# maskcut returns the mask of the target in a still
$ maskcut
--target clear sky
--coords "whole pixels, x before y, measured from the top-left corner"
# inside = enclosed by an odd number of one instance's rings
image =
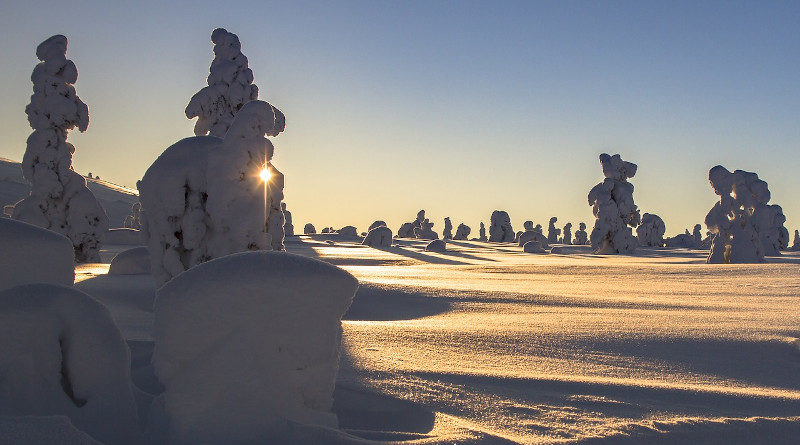
[[[783,205],[791,231],[800,224],[800,2],[651,2],[647,1],[523,2],[282,2],[248,1],[218,2],[2,1],[0,28],[0,156],[21,160],[30,130],[23,110],[31,93],[30,73],[36,63],[35,47],[53,33],[69,37],[68,57],[79,67],[78,94],[89,106],[91,122],[85,135],[73,130],[69,140],[77,146],[73,167],[131,187],[166,146],[194,133],[183,111],[190,97],[204,85],[213,54],[210,33],[217,26],[238,34],[263,98],[282,110],[287,118],[286,132],[275,138],[275,164],[286,176],[286,200],[298,232],[309,220],[318,227],[353,224],[363,231],[374,219],[385,219],[394,230],[423,207],[441,234],[444,216],[476,228],[495,209],[507,209],[517,230],[527,218],[545,226],[549,217],[592,223],[586,194],[602,177],[597,157],[600,152],[618,153],[638,165],[634,197],[639,209],[663,216],[670,236],[701,221],[716,198],[707,182],[707,170],[715,164],[754,171],[771,186],[773,202]]]

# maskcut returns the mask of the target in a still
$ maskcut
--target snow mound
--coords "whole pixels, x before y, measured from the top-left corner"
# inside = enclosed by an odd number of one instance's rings
[[[74,253],[73,246],[69,239],[54,232],[26,223],[5,218],[0,218],[0,291],[22,284],[39,283],[61,284],[71,286],[74,281]]]
[[[350,237],[354,238],[359,236],[356,227],[352,226],[345,226],[338,230],[337,233],[342,236],[346,237]]]
[[[166,389],[158,401],[163,408],[165,435],[169,443],[269,443],[292,423],[336,427],[337,419],[331,412],[334,384],[337,372],[342,329],[340,320],[353,298],[359,282],[347,272],[327,263],[283,252],[262,251],[233,254],[201,264],[174,278],[156,292],[154,333],[155,345],[153,361],[156,374]]]
[[[445,240],[436,239],[427,244],[424,251],[435,252],[439,252],[439,253],[447,251],[446,244]]]
[[[365,237],[362,243],[363,245],[367,245],[373,247],[391,247],[392,243],[392,231],[387,226],[383,225],[372,228]]]
[[[546,251],[542,247],[541,242],[533,240],[526,242],[523,246],[523,251],[526,253],[545,253]]]
[[[115,229],[110,229],[106,232],[105,239],[105,244],[118,245],[143,245],[144,241],[140,230],[129,228],[119,228]]]
[[[150,257],[147,247],[142,246],[120,252],[111,261],[108,273],[110,275],[121,275],[146,274],[150,274]]]
[[[46,284],[28,284],[0,292],[0,399],[0,416],[41,416],[66,415],[77,428],[106,444],[127,444],[139,443],[141,438],[130,377],[130,361],[128,347],[104,306],[84,293],[70,287]]]
[[[640,245],[651,247],[662,247],[665,243],[664,236],[666,229],[664,221],[657,214],[643,213],[641,220],[641,224],[636,228],[637,238]]]

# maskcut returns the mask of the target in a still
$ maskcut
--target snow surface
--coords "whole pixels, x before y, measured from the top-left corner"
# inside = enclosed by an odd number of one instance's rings
[[[107,231],[104,239],[107,244],[122,245],[142,245],[146,243],[140,230],[129,228],[118,228],[116,229],[110,229]]]
[[[69,417],[74,425],[97,440],[107,444],[134,444],[142,441],[130,376],[130,361],[128,348],[105,307],[87,295],[70,287],[47,284],[29,284],[0,291],[0,398],[0,416],[42,416],[63,415]]]
[[[337,417],[331,412],[341,339],[341,318],[349,306],[358,286],[357,280],[347,272],[320,261],[282,252],[246,252],[218,258],[193,268],[171,280],[156,292],[153,361],[156,375],[166,389],[159,399],[163,406],[168,443],[268,443],[291,433],[294,423],[337,428]]]
[[[71,286],[74,280],[74,252],[72,244],[69,239],[54,232],[26,223],[5,218],[0,218],[0,290],[6,289],[23,284],[36,283],[60,284]]]
[[[142,246],[123,251],[116,255],[111,261],[108,273],[110,275],[150,274],[151,267],[150,264],[150,256],[147,247]]]

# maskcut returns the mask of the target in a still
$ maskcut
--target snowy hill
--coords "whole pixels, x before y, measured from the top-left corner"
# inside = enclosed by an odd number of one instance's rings
[[[134,190],[102,180],[86,178],[88,187],[93,192],[108,215],[111,228],[122,227],[124,218],[129,212],[132,204],[138,200],[138,193]],[[30,188],[21,171],[20,163],[0,157],[0,206],[14,204],[29,194]]]

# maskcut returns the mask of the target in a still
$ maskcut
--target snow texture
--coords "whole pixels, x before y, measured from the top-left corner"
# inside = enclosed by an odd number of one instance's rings
[[[23,284],[36,283],[47,283],[71,286],[74,280],[74,252],[72,244],[67,238],[54,232],[23,222],[2,218],[0,222],[0,290],[6,289]]]
[[[25,110],[30,126],[35,130],[28,138],[22,165],[24,177],[31,185],[31,194],[15,205],[12,217],[65,235],[71,240],[75,251],[75,259],[79,262],[100,262],[99,251],[103,236],[108,228],[108,219],[105,212],[86,184],[86,180],[72,169],[72,157],[76,147],[66,141],[68,131],[76,127],[83,133],[89,124],[88,108],[77,95],[74,87],[78,74],[75,64],[66,58],[67,38],[62,35],[55,35],[40,44],[36,50],[37,57],[41,62],[35,67],[31,76],[34,92]]]
[[[633,253],[637,246],[637,240],[632,234],[631,227],[636,227],[640,221],[640,215],[633,199],[634,186],[626,180],[634,176],[637,170],[636,164],[622,160],[619,154],[611,156],[603,152],[599,157],[600,162],[605,179],[591,189],[588,195],[589,205],[593,207],[593,213],[596,219],[595,224],[590,236],[590,241],[595,253],[604,254]]]
[[[467,240],[471,232],[471,228],[468,226],[462,223],[460,223],[456,230],[456,233],[453,239],[456,240]]]
[[[426,245],[425,251],[442,253],[447,251],[446,243],[444,240],[436,239]]]
[[[557,221],[557,217],[551,217],[549,221],[548,230],[548,243],[553,244],[558,243],[559,237],[561,233],[560,229],[556,228],[555,224]]]
[[[479,235],[479,241],[483,241],[484,242],[488,241],[488,239],[486,235],[486,231],[485,226],[483,222],[480,222]]]
[[[586,224],[582,222],[579,225],[579,230],[575,234],[575,240],[574,245],[586,245],[588,242],[588,235],[586,231]]]
[[[110,266],[108,271],[108,275],[121,275],[146,274],[150,274],[150,257],[146,247],[136,247],[136,248],[125,250],[116,255],[111,261]]]
[[[392,243],[392,231],[385,225],[379,225],[369,230],[361,244],[377,248],[382,247],[391,247]]]
[[[294,236],[294,227],[292,221],[292,217],[291,212],[287,210],[285,202],[281,202],[281,206],[282,212],[284,216],[284,236],[286,237],[290,236]]]
[[[195,135],[199,136],[208,135],[223,138],[232,124],[236,115],[247,102],[258,99],[258,88],[253,82],[254,77],[252,70],[248,66],[248,59],[241,51],[241,44],[237,35],[229,32],[222,28],[217,28],[212,32],[211,39],[214,44],[213,50],[215,55],[210,67],[210,73],[207,79],[208,86],[203,88],[192,97],[185,110],[187,118],[198,118],[194,130]],[[284,119],[281,114],[279,120]]]
[[[444,218],[444,227],[442,237],[445,240],[451,240],[453,239],[452,228],[453,228],[452,223],[449,217]]]
[[[661,247],[665,245],[664,236],[666,229],[664,221],[658,215],[647,213],[643,213],[640,224],[636,229],[638,241],[640,245],[652,247]]]
[[[284,223],[280,202],[283,197],[283,176],[270,163],[274,149],[272,143],[264,136],[275,136],[284,129],[284,123],[273,106],[263,101],[256,100],[247,103],[239,112],[224,139],[211,136],[197,136],[184,139],[167,148],[151,166],[138,184],[146,221],[143,231],[151,257],[153,275],[156,283],[161,284],[200,263],[232,253],[250,250],[278,250],[283,247]],[[272,175],[266,184],[258,175],[265,165]]]
[[[154,330],[155,348],[152,360],[156,375],[166,390],[156,401],[163,409],[163,422],[167,442],[173,444],[220,443],[293,443],[277,440],[294,423],[337,428],[337,418],[331,411],[342,335],[341,318],[353,299],[358,283],[351,274],[330,264],[296,255],[275,251],[238,253],[213,260],[193,268],[169,282],[157,291]]]
[[[756,173],[736,170],[732,173],[722,166],[718,165],[709,170],[709,181],[719,199],[706,216],[705,222],[708,229],[713,235],[708,263],[753,263],[764,262],[765,255],[775,256],[780,255],[780,250],[788,245],[789,237],[788,231],[783,225],[786,219],[780,206],[768,204],[771,196],[767,183],[759,178]]]
[[[110,229],[106,232],[105,239],[105,243],[111,245],[143,245],[145,242],[141,231],[136,229],[128,228],[120,228],[118,229]]]
[[[562,243],[566,245],[571,245],[572,243],[572,223],[567,222],[563,228],[563,234]]]
[[[313,224],[309,223],[307,223],[304,227],[304,234],[308,235],[313,234],[317,234],[316,229]]]
[[[77,429],[67,416],[40,416],[0,417],[0,444],[7,445],[15,444],[34,445],[103,445],[87,434]]]
[[[515,233],[512,227],[508,213],[504,211],[495,210],[491,215],[490,219],[489,236],[488,242],[513,242],[515,238]]]
[[[79,429],[89,434],[95,439],[106,444],[131,444],[142,443],[130,374],[129,350],[106,307],[87,295],[71,287],[47,284],[28,284],[0,292],[0,397],[0,416],[41,416],[64,415]]]

